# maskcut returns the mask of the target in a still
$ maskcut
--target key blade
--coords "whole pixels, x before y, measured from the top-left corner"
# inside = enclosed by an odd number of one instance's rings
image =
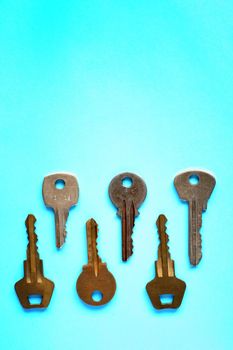
[[[61,248],[64,245],[67,234],[66,229],[66,224],[69,212],[67,209],[63,208],[59,208],[54,211],[55,215],[55,219],[56,237],[56,246],[57,248]]]
[[[169,238],[168,239],[168,234],[166,232],[166,224],[167,220],[166,216],[162,214],[158,218],[156,224],[157,226],[160,243],[158,250],[158,260],[156,263],[156,273],[158,277],[162,277],[166,276],[171,277],[175,276],[174,267],[174,262],[175,261],[171,260],[168,244]]]
[[[122,224],[122,259],[123,261],[127,261],[129,257],[133,254],[133,242],[132,238],[133,230],[135,222],[135,211],[134,204],[133,202],[129,203],[125,201],[123,201],[122,212],[121,211],[122,218],[121,216]]]
[[[199,201],[193,200],[189,202],[189,257],[190,263],[194,266],[198,265],[202,257],[202,243],[200,231],[202,223],[202,205],[197,202]]]
[[[93,267],[95,276],[97,277],[99,272],[99,265],[101,262],[101,260],[98,254],[97,244],[98,230],[98,226],[96,222],[92,217],[91,219],[87,221],[86,226],[87,241],[88,257],[88,264],[92,266]]]
[[[35,225],[36,219],[34,215],[30,214],[29,214],[25,222],[26,227],[28,236],[27,258],[27,259],[26,263],[28,272],[29,272],[27,277],[32,281],[36,281],[37,280],[37,276],[40,272],[38,268],[39,266],[38,261],[39,263],[39,257],[37,243],[38,239],[36,234],[35,231]]]

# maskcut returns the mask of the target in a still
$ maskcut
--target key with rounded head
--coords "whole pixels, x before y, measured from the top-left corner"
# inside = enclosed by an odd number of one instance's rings
[[[44,178],[43,185],[43,198],[46,206],[52,208],[55,214],[56,238],[56,244],[57,248],[61,248],[65,242],[66,234],[66,223],[68,216],[70,208],[77,203],[79,194],[79,190],[77,180],[73,175],[62,173],[56,173],[48,176]]]
[[[15,290],[22,306],[27,309],[36,308],[46,308],[49,304],[54,288],[54,283],[48,279],[44,277],[43,272],[43,261],[39,257],[37,245],[37,236],[35,232],[35,224],[36,220],[34,216],[30,214],[27,218],[25,223],[27,228],[28,240],[29,241],[27,249],[27,259],[24,263],[24,277],[15,284]],[[30,301],[33,296],[41,300],[41,303],[31,304]]]
[[[207,203],[210,197],[215,186],[216,181],[214,177],[208,173],[201,171],[194,170],[192,171],[188,171],[180,174],[175,177],[174,184],[178,194],[181,199],[189,203],[189,256],[190,262],[194,267],[199,263],[202,257],[202,251],[201,236],[200,231],[202,224],[202,212],[207,210]]]
[[[98,306],[103,305],[109,302],[113,297],[115,293],[116,287],[116,283],[114,278],[107,268],[107,264],[102,262],[98,254],[97,243],[98,226],[94,219],[89,219],[86,224],[87,243],[88,255],[88,264],[83,266],[83,270],[78,278],[76,286],[77,292],[80,298],[86,303],[93,306]],[[100,295],[100,300],[95,300],[95,294]]]
[[[156,277],[146,285],[146,289],[151,301],[153,305],[156,309],[178,308],[182,301],[186,287],[186,283],[181,280],[176,278],[174,268],[174,261],[171,259],[168,246],[168,236],[166,232],[166,224],[167,220],[164,215],[160,215],[156,223],[157,225],[160,243],[158,250],[158,259],[155,264],[156,270]],[[171,303],[165,302],[167,303],[162,302],[167,299],[171,299]]]
[[[135,217],[139,215],[138,209],[145,199],[147,192],[146,184],[140,177],[132,173],[125,172],[121,174],[114,177],[109,186],[109,195],[112,202],[118,209],[117,214],[121,217],[122,229],[122,260],[127,261],[129,257],[133,254],[133,244],[132,237],[133,229],[135,221]],[[125,180],[131,181],[129,187],[124,186]]]

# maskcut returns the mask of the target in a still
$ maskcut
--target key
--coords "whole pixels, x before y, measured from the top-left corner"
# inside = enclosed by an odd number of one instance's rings
[[[156,309],[165,309],[169,308],[176,309],[181,305],[186,287],[185,282],[175,277],[174,262],[170,256],[168,244],[168,236],[166,232],[166,225],[167,219],[164,215],[160,215],[156,223],[157,225],[160,243],[158,250],[158,259],[155,263],[156,271],[156,277],[146,285],[146,289],[151,301],[153,305]],[[163,302],[164,298],[171,297],[171,303]]]
[[[140,177],[132,173],[126,172],[114,177],[109,186],[109,195],[112,202],[118,209],[117,214],[121,217],[122,233],[122,260],[127,261],[129,257],[133,254],[133,242],[132,237],[133,229],[135,221],[135,217],[139,215],[138,209],[145,199],[147,192],[146,184]],[[124,182],[126,179],[131,181],[131,187],[124,187]]]
[[[79,296],[85,303],[90,305],[95,306],[103,305],[109,302],[113,297],[115,293],[116,289],[116,283],[115,279],[108,269],[106,263],[102,263],[102,262],[98,254],[97,243],[98,226],[94,219],[89,219],[86,224],[87,245],[88,253],[88,264],[83,266],[83,270],[78,278],[76,286],[77,292]],[[100,300],[95,300],[95,295],[100,295]]]
[[[200,261],[202,257],[202,246],[200,230],[202,225],[202,212],[207,210],[207,203],[215,186],[216,181],[214,177],[206,172],[193,170],[185,172],[176,176],[174,182],[175,187],[180,198],[185,201],[188,201],[189,205],[189,258],[191,265],[196,266]],[[197,183],[192,183],[194,179]]]
[[[15,284],[15,290],[19,300],[22,306],[27,309],[38,308],[46,308],[49,304],[53,293],[54,287],[54,283],[48,279],[44,277],[43,270],[43,261],[39,259],[38,249],[36,244],[38,239],[35,230],[35,226],[36,218],[30,214],[27,218],[25,222],[27,230],[28,238],[29,242],[27,248],[27,258],[24,262],[24,277]],[[38,303],[32,304],[30,302],[30,297],[35,297],[35,296],[40,298],[42,303]]]
[[[53,209],[55,214],[56,240],[56,247],[61,248],[65,242],[66,236],[66,224],[70,208],[77,203],[79,194],[79,190],[77,180],[74,176],[68,174],[60,173],[56,173],[48,176],[44,178],[43,185],[43,197],[45,205]],[[64,184],[62,188],[57,188],[60,183]]]

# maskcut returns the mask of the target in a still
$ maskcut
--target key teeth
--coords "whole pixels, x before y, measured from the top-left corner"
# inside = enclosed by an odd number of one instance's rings
[[[201,260],[202,256],[202,238],[200,232],[198,232],[197,237],[197,252],[199,252],[199,254],[197,256],[197,261],[199,262]]]
[[[95,245],[95,249],[98,262],[101,263],[102,261],[100,257],[99,258],[98,245],[98,232],[99,230],[97,222],[92,218],[89,220],[88,219],[87,226],[90,224],[90,225],[95,227],[94,233],[95,231],[95,236],[90,237],[90,242],[93,242],[94,239]],[[93,260],[93,257],[92,258]]]
[[[161,251],[162,247],[162,236],[166,237],[165,238],[165,242],[166,246],[165,248],[167,252],[168,259],[171,259],[171,255],[169,249],[170,249],[168,244],[169,240],[169,236],[166,231],[167,231],[167,225],[166,227],[167,220],[166,216],[162,214],[160,214],[156,222],[158,234],[159,236],[160,244],[159,248]]]
[[[29,250],[30,244],[34,244],[36,249],[37,254],[38,256],[38,248],[37,244],[38,240],[38,237],[35,231],[36,229],[35,225],[36,221],[35,215],[29,214],[25,222],[26,226],[26,230],[28,238],[28,243],[27,247]],[[33,227],[32,231],[30,228],[30,224],[33,223]]]
[[[99,227],[97,223],[95,221],[96,229],[96,233],[95,244],[96,250],[97,258],[99,262],[102,262],[101,258],[99,257],[98,246],[98,237]]]
[[[158,218],[157,222],[156,223],[158,229],[158,233],[160,241],[161,242],[163,234],[164,235],[166,239],[166,243],[169,251],[168,241],[169,243],[169,237],[167,233],[167,227],[166,222],[167,224],[167,219],[164,215],[160,215]]]
[[[191,254],[190,261],[193,266],[197,266],[202,258],[202,237],[199,231],[197,234],[197,241],[196,248],[197,248],[195,253],[197,253],[192,255]]]

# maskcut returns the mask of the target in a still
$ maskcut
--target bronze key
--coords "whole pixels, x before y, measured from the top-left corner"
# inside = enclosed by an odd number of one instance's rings
[[[103,305],[109,302],[113,297],[115,293],[116,287],[116,283],[114,278],[112,274],[108,271],[106,263],[102,263],[102,262],[98,254],[97,245],[97,238],[98,228],[97,224],[94,219],[89,219],[86,224],[87,241],[88,255],[88,264],[83,266],[83,270],[78,278],[76,286],[77,292],[80,298],[86,303],[90,305],[96,306]],[[95,293],[99,294],[101,298],[100,300],[94,300]]]
[[[166,232],[166,224],[167,220],[164,215],[159,215],[157,222],[158,231],[160,242],[158,253],[158,260],[155,264],[156,268],[156,277],[146,285],[146,289],[152,303],[155,308],[158,309],[172,308],[174,309],[179,307],[182,301],[184,293],[186,288],[186,284],[181,280],[176,278],[174,268],[174,261],[171,259],[168,246],[168,236]],[[171,303],[163,303],[162,301],[165,296],[172,297]]]
[[[27,218],[25,222],[27,230],[28,236],[27,259],[24,263],[24,277],[15,284],[15,289],[20,302],[23,307],[27,309],[36,308],[46,308],[49,304],[54,288],[54,283],[43,276],[43,261],[39,257],[37,245],[37,236],[35,232],[35,226],[36,218],[30,214]],[[30,304],[30,298],[35,296],[41,298],[41,303],[37,304]]]
[[[135,217],[139,215],[138,209],[143,202],[146,196],[147,192],[146,184],[144,182],[140,177],[132,173],[123,173],[115,177],[114,177],[109,186],[109,195],[112,202],[118,209],[117,214],[121,217],[122,229],[122,260],[127,261],[129,257],[133,254],[133,245],[132,236],[135,219]],[[124,186],[124,180],[129,179],[131,183],[129,187]]]

